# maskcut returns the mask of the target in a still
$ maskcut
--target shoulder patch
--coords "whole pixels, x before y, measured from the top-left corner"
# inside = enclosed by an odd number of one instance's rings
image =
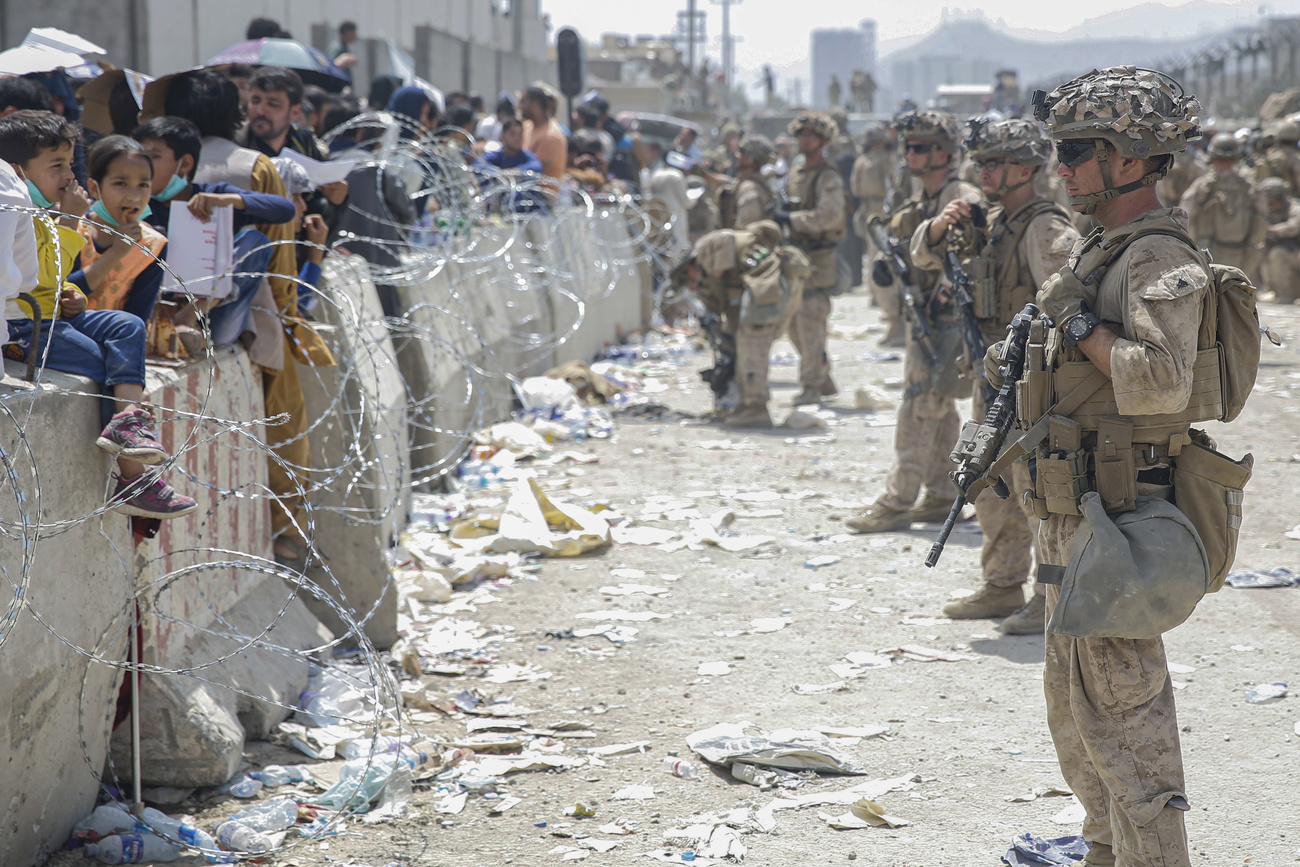
[[[1139,297],[1149,301],[1173,300],[1201,290],[1208,285],[1209,278],[1205,270],[1195,263],[1186,263],[1164,271],[1151,280],[1144,281],[1139,285],[1135,284]]]

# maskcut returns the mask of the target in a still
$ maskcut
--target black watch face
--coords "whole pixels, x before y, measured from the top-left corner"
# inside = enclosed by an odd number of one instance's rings
[[[1087,318],[1080,314],[1072,317],[1066,322],[1066,332],[1073,342],[1077,342],[1087,337],[1092,332],[1092,325]]]

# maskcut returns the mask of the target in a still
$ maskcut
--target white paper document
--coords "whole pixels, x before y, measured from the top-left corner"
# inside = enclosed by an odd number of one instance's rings
[[[163,292],[189,293],[198,297],[227,298],[233,290],[233,209],[229,207],[212,208],[210,221],[204,224],[189,211],[188,203],[172,201],[170,216],[167,261],[168,271],[164,271]]]
[[[345,180],[358,162],[354,159],[343,159],[326,162],[316,160],[285,147],[279,155],[288,158],[301,165],[306,171],[309,178],[316,187]]]

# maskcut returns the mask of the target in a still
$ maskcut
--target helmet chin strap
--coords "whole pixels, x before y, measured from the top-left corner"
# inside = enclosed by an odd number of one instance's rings
[[[1028,184],[1032,183],[1034,172],[1025,180],[1015,185],[1007,185],[1008,164],[1004,161],[1002,165],[1001,174],[998,189],[993,193],[988,195],[988,199],[993,202],[999,202],[1005,194],[1022,188]]]
[[[1147,174],[1141,178],[1117,188],[1112,186],[1112,177],[1109,156],[1105,139],[1094,139],[1094,150],[1101,172],[1103,187],[1101,192],[1085,195],[1074,195],[1069,197],[1072,205],[1084,205],[1083,215],[1093,215],[1099,202],[1114,200],[1117,197],[1156,183],[1168,174],[1172,159],[1166,159],[1158,170]]]
[[[909,169],[909,173],[917,177],[922,177],[930,172],[940,170],[947,170],[951,164],[951,155],[946,163],[939,165],[934,164],[933,159],[935,152],[942,150],[933,144],[931,150],[927,155],[927,159],[925,165],[918,169]],[[947,153],[946,150],[941,152]]]

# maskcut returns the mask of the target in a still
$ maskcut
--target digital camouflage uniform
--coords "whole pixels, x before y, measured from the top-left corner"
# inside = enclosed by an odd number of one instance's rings
[[[1282,303],[1293,303],[1300,295],[1300,205],[1300,201],[1288,194],[1284,184],[1280,179],[1268,179],[1260,183],[1260,192],[1266,203],[1265,218],[1269,225],[1265,242],[1266,249],[1263,267],[1264,282],[1267,289],[1275,294],[1275,300]]]
[[[770,216],[776,198],[759,169],[775,160],[774,146],[764,137],[756,135],[746,135],[740,143],[740,156],[750,158],[755,165],[752,171],[741,171],[735,179],[719,189],[719,228],[729,229],[743,228]]]
[[[1274,144],[1268,148],[1255,167],[1255,178],[1258,182],[1273,176],[1280,179],[1286,184],[1288,193],[1294,196],[1300,196],[1300,148],[1297,148],[1297,140],[1300,140],[1300,123],[1291,117],[1280,124],[1276,131]]]
[[[1190,229],[1198,244],[1211,252],[1214,261],[1240,268],[1255,282],[1259,283],[1262,254],[1260,247],[1266,236],[1268,225],[1264,216],[1264,204],[1252,180],[1235,166],[1229,168],[1214,167],[1193,182],[1184,194],[1179,205],[1188,215]],[[1242,147],[1229,133],[1215,135],[1210,148],[1211,159],[1240,159]]]
[[[956,492],[948,476],[951,465],[949,457],[959,435],[960,421],[956,408],[956,392],[942,394],[933,389],[941,371],[933,371],[908,328],[904,361],[904,399],[898,411],[894,442],[895,456],[885,480],[885,491],[867,513],[847,522],[852,529],[869,532],[874,530],[861,523],[878,511],[907,513],[917,502],[923,485],[927,493],[915,517],[920,520],[923,512],[933,509],[946,511],[945,503],[950,506]],[[944,144],[954,166],[933,197],[922,190],[895,212],[890,221],[890,234],[902,240],[907,258],[915,233],[950,202],[959,198],[982,206],[986,203],[980,190],[958,178],[955,166],[960,153],[960,135],[955,118],[943,112],[901,115],[899,134],[900,141],[921,140]],[[930,304],[945,279],[935,272],[913,269],[917,287],[935,324],[950,326],[955,321],[950,304]],[[920,117],[919,125],[911,122]]]
[[[1079,638],[1047,632],[1044,677],[1049,724],[1064,777],[1087,811],[1082,833],[1092,846],[1086,863],[1141,867],[1189,867],[1189,855],[1183,818],[1187,804],[1174,700],[1162,639]],[[1210,280],[1205,259],[1183,239],[1165,234],[1146,234],[1123,246],[1131,234],[1143,228],[1187,226],[1183,211],[1157,209],[1078,244],[1071,265],[1089,248],[1100,243],[1111,260],[1087,306],[1119,338],[1110,353],[1111,377],[1086,401],[1090,409],[1066,413],[1082,425],[1082,454],[1097,446],[1097,413],[1134,424],[1134,445],[1155,458],[1142,460],[1135,484],[1138,494],[1167,495],[1159,469],[1177,460],[1166,456],[1191,420],[1198,418],[1199,404],[1192,400],[1203,298]],[[1053,141],[1093,140],[1100,152],[1107,141],[1126,158],[1147,158],[1176,153],[1200,133],[1194,122],[1199,105],[1166,76],[1129,67],[1094,72],[1061,86],[1034,105]],[[1067,513],[1077,500],[1035,501],[1047,513],[1038,533],[1042,563],[1062,567],[1069,561],[1080,517]],[[1059,327],[1046,342],[1047,406],[1060,399],[1066,366],[1081,376],[1094,369],[1079,348],[1063,344]],[[1105,192],[1074,197],[1075,204],[1092,210],[1103,195],[1126,194],[1155,181],[1158,173],[1121,188],[1113,187],[1108,164],[1101,164]],[[1065,268],[1039,292],[1038,301],[1049,312],[1074,273]],[[1044,460],[1065,452],[1046,454],[1042,446],[1038,458],[1038,485],[1044,485]],[[1060,595],[1054,585],[1046,594],[1049,619]],[[1116,103],[1141,107],[1117,122]],[[1086,490],[1096,484],[1090,471],[1081,476]],[[1031,418],[1047,408],[1019,406]]]
[[[806,257],[795,248],[781,244],[781,232],[774,223],[762,221],[741,230],[722,229],[705,235],[696,246],[694,258],[702,273],[699,295],[705,307],[721,317],[723,333],[733,337],[736,353],[736,381],[740,402],[733,415],[743,419],[746,425],[761,423],[751,419],[767,419],[766,406],[770,398],[768,383],[771,346],[789,325],[801,302],[804,282],[811,271]],[[742,323],[742,300],[746,292],[752,292],[745,279],[764,271],[769,277],[774,266],[789,284],[788,303],[762,324]]]
[[[790,204],[789,221],[789,242],[805,254],[811,265],[811,273],[805,284],[803,302],[789,327],[790,338],[800,356],[799,380],[805,394],[834,394],[827,345],[827,329],[832,307],[830,290],[836,287],[839,277],[835,251],[846,230],[844,183],[834,164],[824,159],[813,166],[802,164],[790,172],[787,185],[787,198]],[[822,114],[808,113],[791,122],[789,130],[793,136],[806,125],[817,125],[828,140],[834,139],[834,124]]]
[[[1009,215],[1000,204],[990,209],[984,249],[966,268],[975,283],[974,309],[986,347],[1004,339],[1008,323],[1033,299],[1042,283],[1064,266],[1078,234],[1064,208],[1036,194]],[[1018,610],[1024,602],[1019,589],[1028,579],[1039,519],[1022,494],[1033,487],[1026,462],[1013,464],[1008,482],[1013,495],[1004,500],[989,493],[976,499],[975,509],[983,534],[981,565],[983,579],[992,591],[950,604],[944,611],[950,616],[1004,616]],[[988,124],[973,121],[966,145],[974,160],[1003,158],[1040,169],[1030,179],[1037,178],[1051,151],[1050,144],[1033,122],[1017,119]],[[941,271],[947,238],[934,247],[927,244],[928,220],[916,233],[912,251],[914,265],[922,270]],[[987,411],[980,382],[976,383],[973,396],[972,418],[983,419]],[[1039,623],[1029,625],[1029,631],[1041,631],[1041,608],[1033,606]],[[1006,599],[1005,607],[988,604],[998,598]],[[1004,177],[998,196],[1008,191]],[[1010,588],[1017,592],[998,592]]]
[[[863,136],[863,151],[854,162],[850,182],[850,192],[859,202],[857,212],[854,217],[855,223],[859,228],[858,233],[864,240],[864,256],[874,257],[878,252],[864,229],[869,218],[884,213],[885,200],[889,190],[893,159],[885,145],[884,129],[878,126],[868,127]]]

